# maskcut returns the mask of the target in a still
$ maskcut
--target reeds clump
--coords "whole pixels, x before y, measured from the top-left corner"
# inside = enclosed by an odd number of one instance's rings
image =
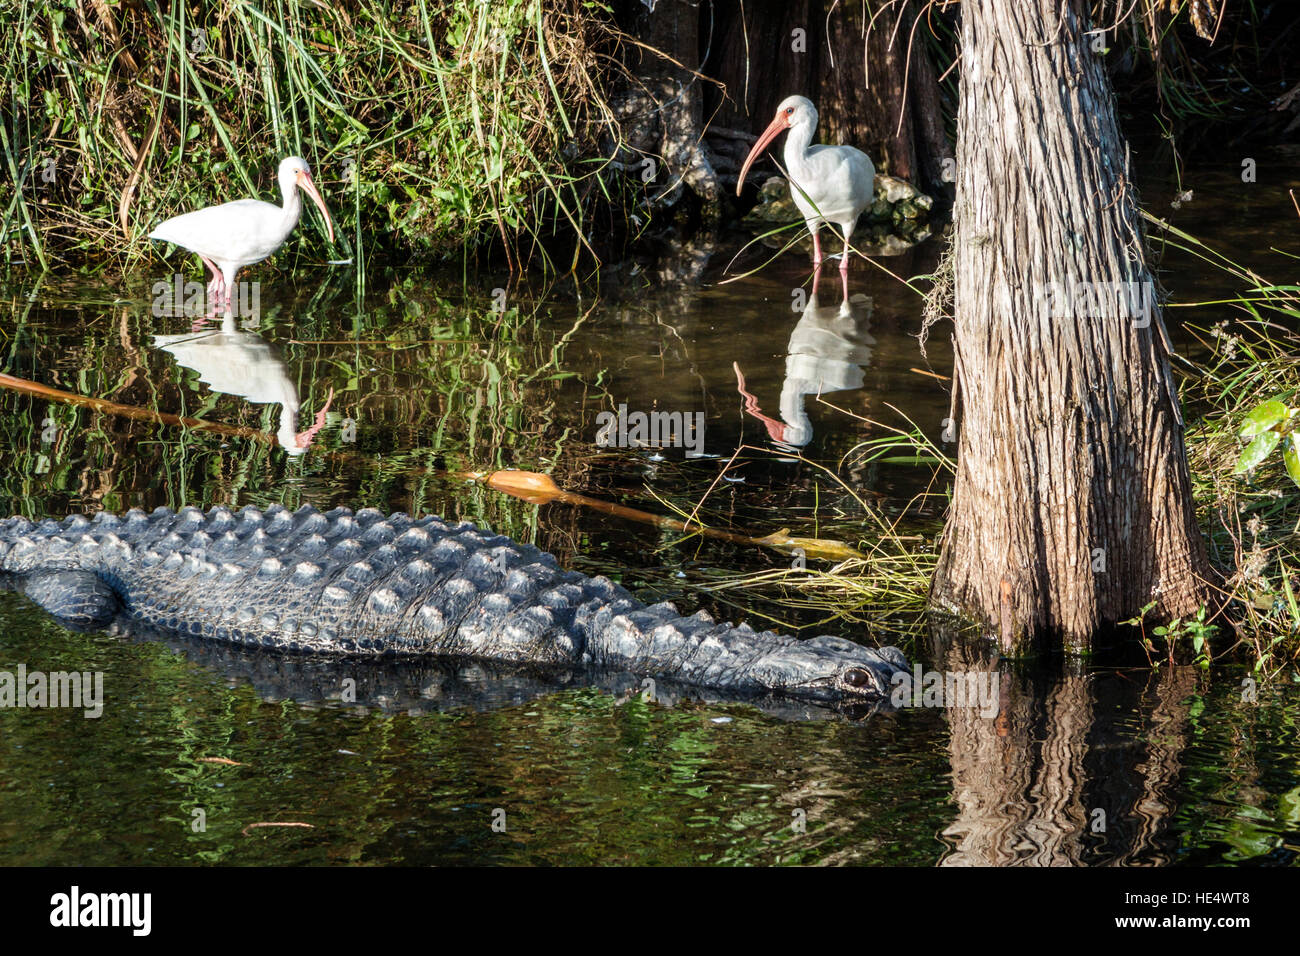
[[[1220,305],[1232,306],[1237,320],[1225,319],[1207,328],[1193,329],[1212,356],[1189,379],[1183,393],[1185,407],[1199,414],[1189,422],[1187,445],[1197,507],[1208,541],[1211,559],[1222,575],[1226,610],[1257,670],[1269,675],[1300,658],[1300,487],[1295,480],[1297,462],[1287,460],[1293,442],[1279,433],[1289,430],[1289,416],[1268,418],[1266,414],[1275,401],[1289,408],[1300,403],[1300,339],[1293,327],[1300,314],[1300,286],[1272,283],[1167,223],[1160,223],[1166,234],[1164,241],[1237,278],[1241,291]],[[1268,452],[1260,453],[1259,434],[1276,425],[1278,440]]]
[[[601,80],[614,70],[617,35],[603,6],[581,0],[414,0],[360,0],[336,5],[294,0],[220,2],[54,0],[46,4],[11,4],[0,15],[0,54],[9,106],[0,115],[0,237],[8,259],[41,264],[107,259],[128,265],[147,252],[147,232],[164,217],[200,206],[250,196],[275,200],[275,166],[285,154],[307,158],[342,228],[337,257],[363,249],[432,255],[499,237],[511,252],[558,224],[580,236],[587,199],[603,165],[591,158],[613,124]]]

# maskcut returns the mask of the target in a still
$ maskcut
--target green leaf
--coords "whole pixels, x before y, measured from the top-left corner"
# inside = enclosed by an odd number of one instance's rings
[[[1241,474],[1258,466],[1274,449],[1281,440],[1281,434],[1270,430],[1258,435],[1242,453],[1232,474]]]
[[[1290,417],[1290,411],[1284,403],[1277,399],[1271,399],[1262,403],[1249,413],[1243,421],[1239,431],[1239,436],[1244,439],[1253,438],[1273,428]]]
[[[1285,438],[1283,458],[1287,473],[1296,485],[1300,487],[1300,436],[1293,432]]]

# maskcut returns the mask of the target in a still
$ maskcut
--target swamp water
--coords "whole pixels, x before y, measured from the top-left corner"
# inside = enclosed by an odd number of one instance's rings
[[[104,713],[89,720],[80,709],[0,709],[0,864],[866,863],[1290,864],[1300,859],[1300,691],[1291,683],[1260,686],[1256,700],[1243,700],[1240,671],[1094,669],[1079,662],[1000,674],[996,715],[922,707],[862,718],[773,712],[730,701],[646,700],[632,687],[599,690],[573,678],[565,687],[484,667],[342,667],[62,628],[16,594],[0,593],[0,670],[103,672]],[[927,668],[981,667],[981,661],[938,660],[922,625],[897,614],[841,616],[787,603],[776,590],[701,590],[741,575],[791,566],[789,555],[681,534],[564,503],[528,504],[463,476],[511,467],[550,474],[561,487],[662,515],[698,514],[710,524],[758,537],[780,529],[868,548],[876,519],[901,520],[897,532],[932,539],[943,513],[946,476],[893,454],[869,458],[860,445],[910,421],[941,445],[951,358],[943,327],[919,353],[920,299],[881,272],[855,262],[848,308],[839,309],[838,276],[828,269],[817,302],[800,300],[807,264],[788,254],[749,278],[718,285],[738,242],[692,248],[606,270],[600,291],[392,271],[357,302],[343,277],[316,290],[315,269],[291,277],[262,269],[258,321],[192,331],[188,316],[155,314],[150,283],[171,273],[116,286],[12,277],[6,287],[0,371],[68,392],[231,427],[217,434],[0,390],[0,512],[38,517],[163,505],[374,507],[469,520],[556,553],[563,565],[615,578],[643,598],[784,627],[903,644]],[[1231,189],[1234,171],[1200,171],[1196,189],[1233,198],[1189,204],[1177,224],[1270,275],[1266,236],[1296,229],[1272,190]],[[702,415],[701,443],[691,451],[597,444],[598,433],[619,410]],[[1177,302],[1229,292],[1221,277],[1169,255],[1162,276]],[[930,272],[939,250],[936,239],[883,263],[902,276]],[[295,441],[329,401],[324,424],[303,454]],[[1159,212],[1173,185],[1154,183],[1143,196]],[[1206,326],[1230,313],[1191,316]]]

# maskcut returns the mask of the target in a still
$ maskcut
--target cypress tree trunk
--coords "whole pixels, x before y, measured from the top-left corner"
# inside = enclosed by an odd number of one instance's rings
[[[1158,617],[1182,616],[1207,601],[1207,560],[1194,515],[1176,389],[1169,365],[1160,307],[1145,259],[1145,244],[1107,73],[1091,48],[1084,0],[965,0],[962,5],[962,54],[953,265],[956,366],[961,410],[958,465],[953,501],[931,597],[937,606],[971,615],[1001,632],[1007,650],[1034,636],[1052,636],[1074,650],[1086,649],[1097,631],[1133,616],[1154,600]]]
[[[625,93],[616,109],[628,135],[628,144],[643,155],[661,157],[667,169],[655,172],[656,202],[676,196],[683,184],[701,200],[710,218],[718,217],[723,190],[703,142],[703,81],[692,72],[699,60],[699,4],[690,0],[661,0],[656,5],[638,2],[623,5],[620,21],[647,44],[628,53],[628,67],[640,81]]]

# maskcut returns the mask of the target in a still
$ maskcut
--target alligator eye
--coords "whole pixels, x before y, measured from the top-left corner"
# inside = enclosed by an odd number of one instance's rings
[[[856,688],[861,688],[867,686],[872,683],[871,675],[868,671],[858,668],[851,668],[843,674],[843,680],[850,686]]]

